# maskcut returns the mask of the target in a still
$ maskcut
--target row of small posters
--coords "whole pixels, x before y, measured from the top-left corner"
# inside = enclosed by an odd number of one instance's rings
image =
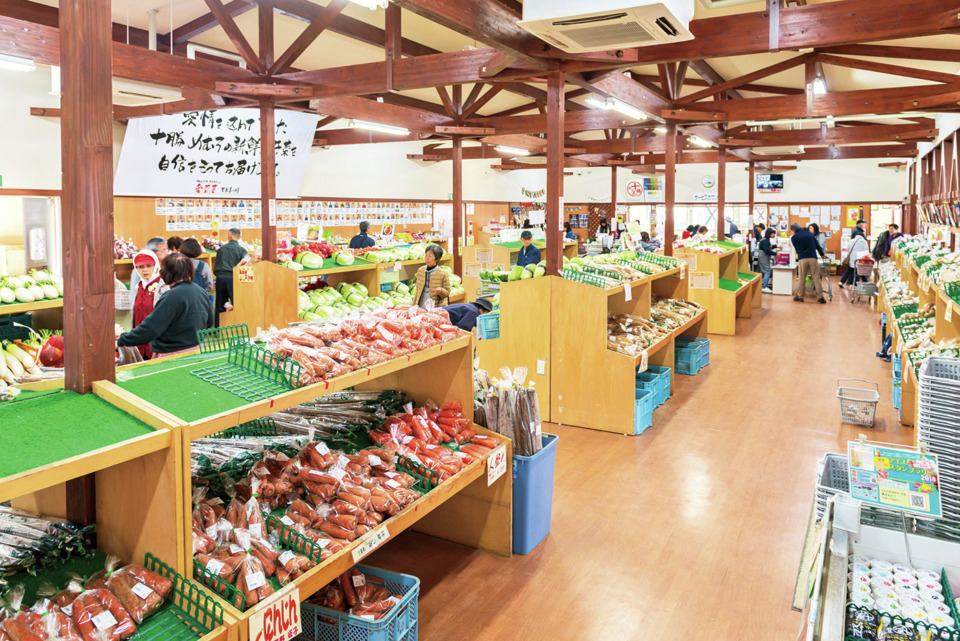
[[[431,224],[433,220],[433,207],[430,203],[363,202],[295,200],[279,200],[277,204],[277,227],[294,227],[300,224],[321,224],[325,226],[353,225],[365,220],[373,224]],[[257,199],[247,200],[203,199],[167,199],[157,198],[155,214],[167,216],[168,230],[209,228],[213,220],[219,218],[222,226],[232,225],[244,228],[243,224],[258,228],[261,211],[261,201]],[[175,225],[199,225],[170,228],[171,216]]]
[[[241,210],[237,213],[231,213],[224,215],[215,215],[211,213],[201,214],[166,215],[166,231],[210,230],[217,228],[261,229],[261,215],[251,209],[245,212]]]

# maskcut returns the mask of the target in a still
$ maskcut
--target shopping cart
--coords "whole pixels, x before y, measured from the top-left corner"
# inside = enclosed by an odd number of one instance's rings
[[[838,385],[837,396],[840,401],[841,419],[844,423],[868,427],[872,427],[874,423],[876,408],[879,398],[879,389],[877,383],[859,379],[838,379]],[[852,382],[863,383],[867,385],[872,385],[873,389],[866,387],[855,387],[844,384]]]
[[[832,268],[832,263],[830,259],[823,257],[820,261],[820,275],[822,286],[822,290],[826,291],[831,302],[833,299],[832,284],[829,276]]]
[[[876,264],[874,260],[867,256],[865,256],[856,261],[856,267],[857,275],[855,281],[855,300],[859,301],[862,296],[868,298],[879,295],[879,289],[877,284],[869,281]],[[851,296],[851,302],[855,301]]]

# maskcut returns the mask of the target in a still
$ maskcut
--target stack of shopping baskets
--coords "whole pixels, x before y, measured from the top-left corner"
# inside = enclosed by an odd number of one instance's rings
[[[919,376],[918,401],[918,440],[927,444],[929,452],[938,456],[940,493],[943,518],[960,522],[960,359],[932,356],[921,365]]]
[[[835,453],[826,453],[819,463],[816,487],[816,496],[815,500],[817,519],[821,518],[825,510],[829,497],[841,493],[849,493],[848,460],[846,455]]]

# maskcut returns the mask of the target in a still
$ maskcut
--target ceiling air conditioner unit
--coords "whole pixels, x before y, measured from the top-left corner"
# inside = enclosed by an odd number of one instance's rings
[[[755,2],[757,0],[700,0],[700,2],[706,9],[720,9],[738,5],[746,4],[751,2]]]
[[[684,41],[694,39],[688,28],[694,13],[694,0],[595,0],[587,3],[582,0],[526,0],[523,4],[523,19],[518,25],[555,47],[571,53],[597,51],[654,45]]]
[[[113,104],[128,106],[145,106],[179,101],[183,99],[182,93],[180,89],[124,79],[114,78],[112,84]]]

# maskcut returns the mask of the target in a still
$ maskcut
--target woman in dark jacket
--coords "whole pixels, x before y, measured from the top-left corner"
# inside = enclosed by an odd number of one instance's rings
[[[772,239],[776,236],[776,231],[772,228],[765,230],[764,237],[760,240],[759,245],[758,261],[761,273],[763,274],[762,281],[763,292],[768,293],[772,293],[771,285],[772,273],[772,261],[777,253],[773,250]]]

